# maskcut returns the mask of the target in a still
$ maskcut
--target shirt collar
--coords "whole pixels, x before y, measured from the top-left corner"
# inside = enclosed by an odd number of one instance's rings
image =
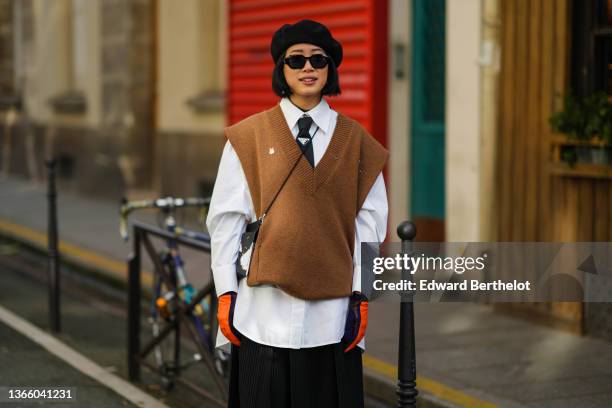
[[[331,109],[325,98],[321,97],[320,102],[314,107],[308,111],[304,112],[290,101],[288,97],[283,97],[280,102],[280,106],[290,129],[293,129],[297,124],[298,119],[304,114],[308,114],[313,120],[315,124],[319,127],[321,131],[328,133],[330,118],[331,120]]]

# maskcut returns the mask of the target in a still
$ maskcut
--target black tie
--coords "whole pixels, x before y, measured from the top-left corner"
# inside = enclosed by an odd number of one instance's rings
[[[312,144],[312,139],[309,130],[312,124],[313,120],[310,116],[304,116],[301,117],[298,121],[299,132],[297,136],[296,141],[299,147],[301,148],[312,167],[314,168],[314,156]]]

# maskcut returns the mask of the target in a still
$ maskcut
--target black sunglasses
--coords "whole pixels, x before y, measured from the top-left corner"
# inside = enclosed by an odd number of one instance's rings
[[[321,69],[328,65],[330,57],[322,54],[315,54],[308,57],[303,55],[297,54],[296,55],[292,55],[284,59],[285,64],[289,65],[290,68],[295,69],[300,69],[304,67],[308,59],[312,67],[316,69]]]

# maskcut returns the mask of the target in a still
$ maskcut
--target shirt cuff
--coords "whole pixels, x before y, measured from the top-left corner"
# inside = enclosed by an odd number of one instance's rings
[[[213,277],[216,291],[218,296],[225,293],[229,291],[237,292],[238,285],[237,281],[236,270],[236,265],[225,265],[213,269]]]
[[[355,292],[355,291],[362,292],[361,287],[361,266],[359,265],[354,265],[353,280],[352,287],[352,291]]]

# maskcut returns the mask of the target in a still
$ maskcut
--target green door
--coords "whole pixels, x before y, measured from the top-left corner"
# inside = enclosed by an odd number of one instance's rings
[[[445,192],[444,186],[445,160],[444,123],[445,101],[445,0],[412,0],[413,27],[412,84],[411,107],[412,111],[411,146],[411,213],[414,220],[424,228],[419,228],[419,236],[428,240],[443,240]]]

